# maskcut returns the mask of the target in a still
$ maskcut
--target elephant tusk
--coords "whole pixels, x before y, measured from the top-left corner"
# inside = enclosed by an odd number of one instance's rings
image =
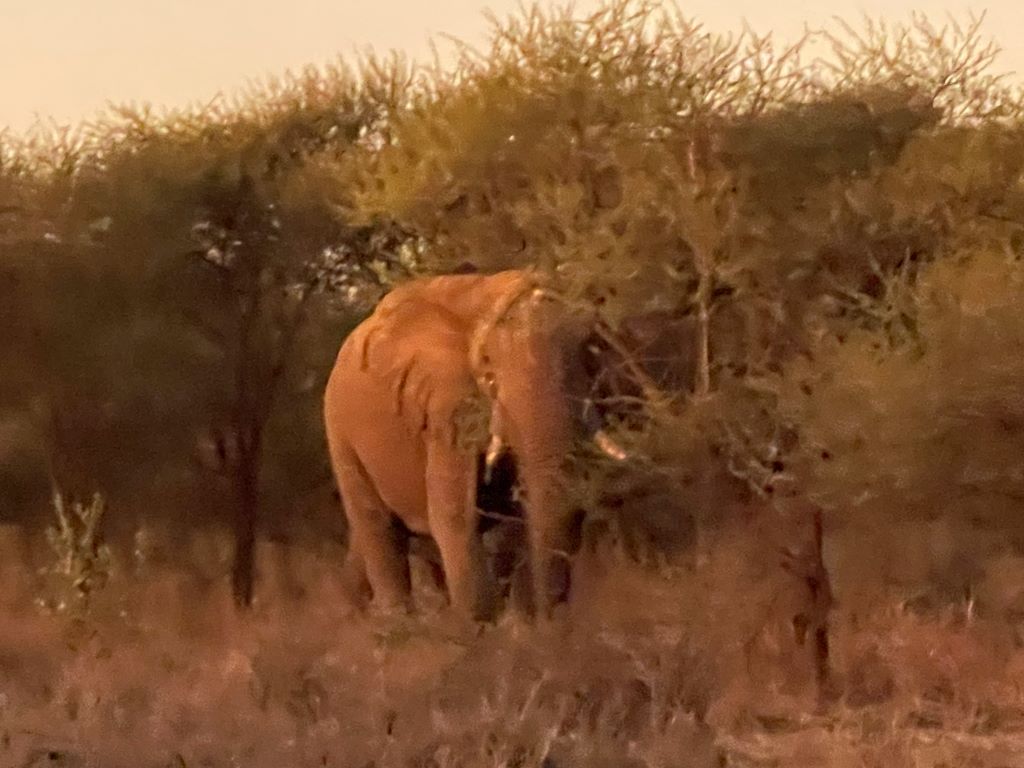
[[[484,478],[484,483],[490,483],[492,476],[494,467],[504,448],[504,443],[500,436],[492,433],[490,442],[485,455]]]
[[[597,446],[604,454],[617,461],[623,461],[627,459],[628,455],[624,449],[609,436],[605,430],[601,429],[596,431],[593,438]]]

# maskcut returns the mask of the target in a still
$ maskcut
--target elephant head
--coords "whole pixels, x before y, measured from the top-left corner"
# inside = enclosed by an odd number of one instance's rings
[[[574,323],[570,315],[563,315],[552,324],[552,316],[539,316],[535,313],[533,317],[517,318],[524,324],[520,331],[522,340],[529,334],[550,334],[550,338],[541,342],[541,347],[549,349],[551,358],[541,362],[541,370],[548,370],[564,378],[563,396],[569,399],[577,425],[583,427],[587,435],[601,452],[616,460],[625,460],[626,454],[606,432],[586,386],[590,378],[581,362],[581,353],[590,332],[586,322],[578,317]],[[470,365],[481,391],[486,392],[492,404],[490,441],[486,453],[485,471],[489,472],[506,447],[505,428],[503,424],[503,411],[498,396],[499,365],[495,364],[495,353],[488,350],[488,343],[498,324],[509,319],[513,303],[522,298],[522,293],[517,291],[503,299],[476,329],[469,348]],[[540,287],[533,287],[529,300],[535,308],[540,301],[559,301],[558,296]],[[546,329],[541,323],[549,323]]]
[[[526,272],[496,274],[495,279],[508,280],[507,288],[477,321],[469,345],[469,363],[474,379],[491,404],[491,436],[487,451],[488,470],[506,447],[513,454],[525,501],[534,605],[545,616],[568,580],[568,554],[573,516],[567,492],[566,460],[579,436],[591,439],[599,450],[618,461],[624,459],[626,454],[602,428],[596,410],[589,406],[589,380],[583,362],[583,350],[591,329],[588,319],[570,311],[536,275]]]

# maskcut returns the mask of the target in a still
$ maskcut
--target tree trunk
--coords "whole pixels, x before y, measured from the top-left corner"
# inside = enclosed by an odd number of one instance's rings
[[[818,691],[819,704],[823,704],[829,694],[831,675],[829,636],[829,619],[834,600],[830,577],[824,561],[823,542],[823,514],[821,508],[815,505],[813,509],[813,526],[815,566],[813,576],[809,581],[814,609],[815,622],[813,639],[814,643],[815,672]]]
[[[789,520],[805,531],[810,527],[809,536],[804,533],[803,540],[796,547],[785,551],[782,567],[803,582],[801,588],[805,590],[805,605],[792,620],[797,642],[802,645],[809,640],[819,706],[825,706],[830,695],[831,669],[829,627],[834,598],[830,576],[825,563],[823,547],[823,513],[821,507],[798,499],[794,504],[794,512],[800,517]]]
[[[254,552],[258,519],[259,496],[258,489],[261,449],[259,437],[257,433],[244,440],[235,474],[236,500],[234,520],[234,531],[235,545],[232,575],[232,590],[235,603],[239,608],[246,609],[250,607],[254,598],[255,566]]]
[[[710,337],[710,307],[712,292],[713,272],[709,255],[703,253],[698,248],[697,261],[699,280],[696,298],[698,329],[698,355],[693,390],[696,397],[700,399],[708,397],[711,392],[710,360],[711,356]]]

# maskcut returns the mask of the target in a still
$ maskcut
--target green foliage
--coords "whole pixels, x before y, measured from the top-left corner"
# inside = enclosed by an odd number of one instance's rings
[[[832,507],[842,507],[849,513],[881,503],[899,505],[907,514],[934,515],[946,506],[968,497],[979,515],[999,517],[1024,494],[1019,471],[1020,437],[1024,424],[1019,395],[1024,379],[1020,353],[1024,339],[1024,273],[1019,262],[994,253],[980,253],[971,257],[935,263],[921,275],[915,292],[918,343],[889,348],[870,330],[855,331],[842,343],[833,340],[821,345],[818,358],[793,370],[784,399],[785,409],[804,432],[807,472],[812,491]]]

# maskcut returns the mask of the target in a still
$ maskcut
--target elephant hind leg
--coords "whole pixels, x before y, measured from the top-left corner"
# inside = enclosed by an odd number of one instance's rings
[[[361,612],[365,611],[373,594],[367,574],[364,560],[357,548],[350,542],[343,567],[342,574],[342,585],[348,598],[356,609]]]
[[[355,577],[355,586],[358,593],[361,570],[372,591],[373,601],[384,611],[410,612],[412,607],[412,598],[408,551],[408,534],[397,524],[393,514],[380,498],[358,457],[346,450],[342,456],[338,456],[339,450],[334,450],[335,472],[350,530],[349,558],[346,563],[350,575]]]
[[[446,582],[439,549],[431,536],[411,535],[409,541],[410,545],[409,550],[411,556],[418,557],[426,567],[432,586],[440,592],[446,592]]]

